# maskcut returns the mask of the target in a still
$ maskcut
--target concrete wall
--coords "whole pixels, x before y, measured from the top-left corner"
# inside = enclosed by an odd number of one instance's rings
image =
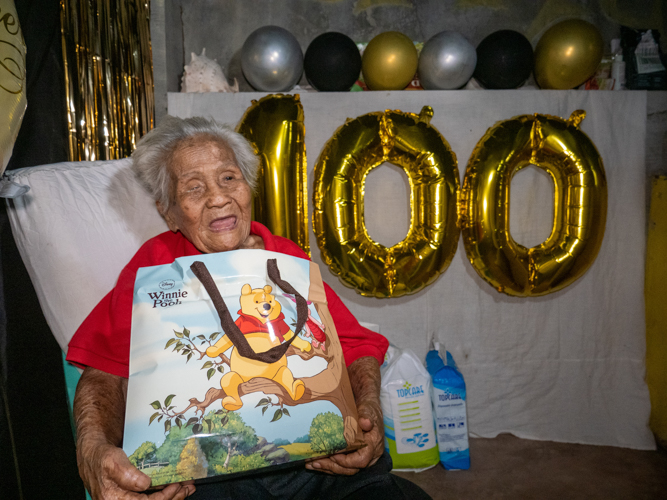
[[[476,0],[384,0],[380,1],[346,0],[333,1],[329,0],[183,0],[181,4],[184,54],[189,62],[190,52],[200,53],[203,47],[207,47],[207,54],[217,59],[229,77],[237,77],[244,89],[250,90],[242,76],[239,59],[241,47],[249,34],[256,29],[269,24],[277,25],[287,29],[298,39],[304,52],[315,37],[327,31],[338,31],[350,36],[355,42],[366,42],[384,31],[395,30],[402,32],[415,41],[425,41],[442,30],[454,30],[464,34],[475,47],[484,37],[500,29],[512,29],[524,33],[533,43],[537,42],[543,29],[557,19],[573,16],[584,17],[597,25],[607,40],[618,34],[618,26],[601,15],[596,0],[584,0],[576,2],[539,0],[490,1]]]
[[[240,52],[244,41],[255,29],[267,25],[277,25],[287,29],[297,38],[304,52],[315,37],[327,31],[340,31],[358,42],[368,42],[376,35],[389,30],[401,31],[415,41],[425,41],[442,30],[453,30],[462,33],[475,46],[486,36],[500,29],[512,29],[523,33],[535,45],[544,31],[557,21],[572,17],[584,18],[595,24],[607,42],[619,34],[618,24],[604,16],[597,0],[242,0],[152,0],[152,30],[156,76],[156,81],[162,78],[160,91],[166,82],[167,91],[179,91],[183,65],[189,61],[191,52],[200,53],[205,47],[207,56],[217,59],[229,79],[238,78],[241,91],[250,91],[251,87],[243,77],[240,65]],[[158,117],[162,116],[166,106],[166,100],[156,97]]]

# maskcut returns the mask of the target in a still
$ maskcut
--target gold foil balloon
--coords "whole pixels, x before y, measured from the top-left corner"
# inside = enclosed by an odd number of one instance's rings
[[[253,100],[237,127],[237,131],[253,144],[261,160],[257,191],[253,204],[254,219],[266,225],[273,233],[290,239],[299,245],[306,253],[310,253],[308,240],[306,158],[304,114],[299,95],[268,95],[258,101]]]
[[[406,36],[400,32],[390,31],[378,35],[371,40],[364,51],[362,59],[362,72],[366,83],[371,90],[403,90],[414,77],[418,66],[418,54],[413,42]]]
[[[534,72],[537,83],[541,88],[550,89],[569,89],[579,86],[594,74],[601,60],[603,52],[603,39],[595,26],[583,20],[572,19],[558,23],[547,30],[538,43],[535,50],[535,63]]]
[[[459,180],[456,157],[444,137],[429,123],[434,111],[426,105],[419,115],[396,110],[370,113],[348,121],[337,130],[325,146],[315,167],[313,226],[323,260],[345,285],[355,288],[362,296],[395,297],[417,292],[434,281],[448,266],[456,250],[459,234],[456,209]],[[364,224],[364,185],[369,171],[385,162],[389,162],[403,168],[409,179],[411,190],[411,222],[406,238],[389,249],[370,238]]]
[[[5,169],[11,156],[13,148],[23,117],[26,108],[25,67],[26,49],[15,8],[13,0],[0,0],[0,175]]]
[[[576,110],[568,120],[548,115],[524,115],[500,122],[486,133],[476,146],[468,163],[461,195],[460,211],[463,240],[468,258],[479,275],[499,291],[514,296],[540,296],[559,290],[569,285],[582,276],[595,260],[604,236],[607,204],[607,187],[602,160],[594,144],[578,127],[586,112]],[[522,168],[531,164],[543,169],[549,174],[554,182],[554,220],[551,234],[546,241],[535,247],[527,248],[515,242],[510,234],[509,219],[510,187],[512,176]]]

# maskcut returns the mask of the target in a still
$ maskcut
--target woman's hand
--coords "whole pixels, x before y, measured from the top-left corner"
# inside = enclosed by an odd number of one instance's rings
[[[383,419],[380,401],[380,373],[378,364],[376,359],[372,357],[364,357],[356,360],[348,368],[349,377],[355,397],[359,419],[359,423],[363,433],[363,440],[367,446],[349,454],[336,454],[324,459],[319,459],[306,463],[306,468],[332,474],[351,475],[356,474],[361,469],[374,465],[382,455],[384,450],[384,436]]]
[[[130,463],[126,455],[120,447],[122,438],[127,380],[92,368],[86,368],[78,384],[74,404],[74,415],[77,428],[77,459],[80,476],[93,499],[117,499],[183,500],[196,490],[193,484],[172,484],[159,491],[149,494],[139,493],[150,487],[151,480]]]
[[[107,444],[95,447],[84,459],[79,452],[79,470],[85,485],[93,499],[140,499],[163,500],[182,500],[194,492],[194,486],[190,484],[172,484],[159,491],[149,494],[139,493],[150,487],[151,481],[149,477],[138,470],[131,464],[123,450],[112,445]]]

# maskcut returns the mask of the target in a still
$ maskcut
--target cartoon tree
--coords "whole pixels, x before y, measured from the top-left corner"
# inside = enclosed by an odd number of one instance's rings
[[[343,449],[348,445],[342,436],[344,427],[343,419],[333,412],[319,413],[312,421],[309,434],[310,436],[311,449],[316,452],[330,454]]]
[[[193,435],[191,426],[189,427],[182,426],[181,428],[174,426],[169,431],[164,441],[157,450],[156,455],[158,462],[167,462],[172,465],[176,465],[184,446],[183,443],[187,441]]]
[[[327,333],[325,342],[319,347],[314,347],[307,353],[290,345],[287,351],[286,356],[297,356],[306,361],[317,356],[327,361],[327,369],[311,377],[299,378],[305,383],[305,392],[298,401],[293,400],[284,388],[273,380],[257,377],[238,386],[239,397],[257,392],[261,392],[270,397],[261,399],[259,406],[263,406],[262,413],[272,406],[278,407],[273,415],[272,422],[290,414],[286,407],[290,407],[315,401],[329,401],[341,411],[344,429],[343,433],[348,443],[353,443],[359,426],[355,415],[349,410],[356,407],[351,390],[343,391],[342,386],[350,387],[347,373],[342,355],[334,358],[332,352],[341,352],[340,342],[335,332]],[[189,404],[182,410],[176,411],[171,404],[174,395],[170,395],[163,403],[156,401],[150,404],[157,410],[151,417],[150,422],[156,419],[164,422],[166,433],[174,425],[192,427],[194,435],[204,430],[204,415],[210,405],[226,396],[225,391],[218,387],[210,387],[201,401],[195,397],[189,398]],[[174,337],[167,342],[165,347],[186,357],[186,364],[194,357],[200,361],[207,356],[206,349],[214,344],[222,332],[214,332],[207,337],[203,335],[194,336],[185,326],[182,331],[174,331]],[[206,360],[200,369],[206,371],[206,375],[209,380],[217,373],[222,374],[230,368],[230,360],[224,353],[216,358]],[[326,325],[332,329],[334,324],[328,310],[322,310],[316,302],[315,309]],[[188,419],[184,416],[191,409],[195,409],[195,416]],[[216,414],[225,414],[226,410],[217,410]],[[277,401],[272,400],[271,396],[275,396]]]
[[[238,469],[238,464],[261,463],[258,467],[269,464],[260,456],[252,459],[244,458],[239,462],[236,458],[247,454],[256,446],[259,440],[253,428],[245,424],[241,416],[235,413],[227,413],[221,416],[219,410],[210,412],[203,417],[202,424],[206,429],[206,434],[197,437],[196,439],[208,463],[209,469],[216,473],[226,473],[243,469]],[[169,462],[174,469],[174,474],[178,473],[175,466],[177,462],[181,468],[185,467],[185,462],[181,465],[184,443],[188,446],[194,435],[192,425],[179,427],[174,425],[170,430],[161,446],[157,450],[156,455],[159,462]],[[166,469],[161,471],[162,475],[166,474]],[[246,456],[251,457],[256,454]],[[178,478],[174,481],[182,480]]]
[[[197,438],[191,437],[187,442],[180,455],[180,459],[176,468],[178,474],[185,480],[207,477],[208,473],[208,463],[199,443]]]
[[[230,459],[234,456],[240,454],[244,454],[258,443],[258,439],[254,429],[244,423],[243,419],[237,414],[233,412],[229,412],[222,419],[211,419],[211,430],[208,432],[214,436],[205,439],[210,440],[216,440],[220,446],[226,453],[226,457],[222,467],[226,468],[230,468]],[[209,418],[204,418],[205,424]]]
[[[130,461],[134,466],[138,468],[143,469],[146,461],[152,461],[155,457],[157,449],[155,443],[148,441],[146,441],[139,446],[132,455],[128,457]]]
[[[255,453],[250,455],[235,455],[231,460],[228,466],[231,471],[236,472],[254,470],[271,465],[260,453]]]
[[[308,434],[304,434],[306,435],[297,438],[292,442],[296,443],[310,443],[310,435]]]

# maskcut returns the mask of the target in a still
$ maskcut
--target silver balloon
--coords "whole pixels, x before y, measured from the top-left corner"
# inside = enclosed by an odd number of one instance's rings
[[[250,84],[257,90],[274,92],[279,91],[286,91],[292,89],[300,79],[303,71],[303,53],[297,40],[290,32],[283,28],[276,26],[264,26],[251,33],[244,43],[241,53],[241,64],[244,75]]]
[[[428,90],[441,90],[456,89],[465,85],[472,76],[475,69],[477,58],[476,49],[461,34],[451,31],[443,31],[432,37],[424,46],[420,55],[418,71],[422,86]]]

